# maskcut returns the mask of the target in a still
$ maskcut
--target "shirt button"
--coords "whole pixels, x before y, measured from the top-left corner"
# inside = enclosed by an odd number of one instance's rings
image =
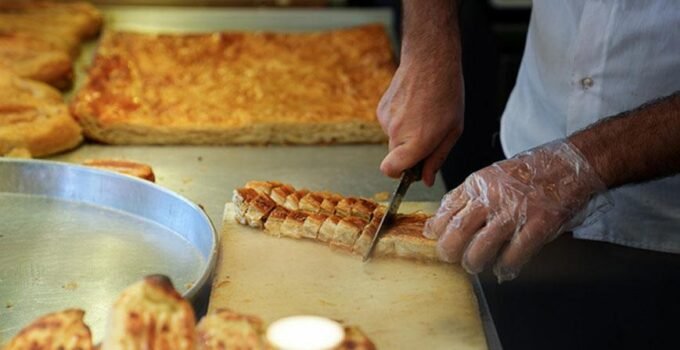
[[[581,78],[580,84],[581,82],[581,86],[583,89],[587,89],[593,86],[594,84],[594,82],[592,78],[590,77],[586,77],[582,79]]]

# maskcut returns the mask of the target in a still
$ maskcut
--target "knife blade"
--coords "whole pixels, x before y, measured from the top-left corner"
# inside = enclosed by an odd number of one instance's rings
[[[418,181],[422,178],[422,173],[424,161],[421,161],[413,167],[408,169],[402,173],[398,186],[394,191],[388,203],[388,208],[385,214],[382,218],[379,224],[375,234],[372,239],[369,248],[364,254],[363,261],[368,261],[380,236],[392,223],[397,213],[402,200],[411,184]]]

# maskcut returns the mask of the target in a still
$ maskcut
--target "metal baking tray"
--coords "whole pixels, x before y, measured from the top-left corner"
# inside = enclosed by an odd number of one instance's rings
[[[116,173],[63,163],[47,161],[0,159],[0,344],[6,343],[19,329],[40,315],[68,308],[79,308],[86,311],[86,321],[91,327],[95,341],[101,339],[109,309],[122,289],[149,274],[161,273],[170,277],[179,291],[190,300],[206,288],[214,268],[217,254],[217,234],[208,217],[200,207],[175,193],[147,181]]]

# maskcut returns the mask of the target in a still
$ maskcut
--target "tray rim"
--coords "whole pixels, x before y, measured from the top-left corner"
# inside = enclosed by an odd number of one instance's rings
[[[141,185],[149,187],[164,194],[174,197],[198,213],[207,225],[210,231],[210,238],[212,241],[205,264],[202,268],[198,278],[189,289],[181,293],[182,297],[190,300],[194,300],[204,288],[209,287],[217,261],[219,245],[219,235],[212,221],[203,208],[187,198],[177,193],[155,183],[132,176],[118,173],[111,171],[98,169],[77,164],[56,161],[37,159],[0,158],[0,166],[4,163],[27,164],[69,168],[98,176],[109,177],[126,182],[136,182]],[[119,208],[115,208],[105,204],[93,202],[83,201],[46,194],[32,194],[19,191],[15,192],[9,192],[0,189],[0,193],[23,194],[31,196],[40,196],[99,206],[105,208],[121,212],[148,220],[174,231],[165,224]],[[0,168],[0,176],[3,174]]]

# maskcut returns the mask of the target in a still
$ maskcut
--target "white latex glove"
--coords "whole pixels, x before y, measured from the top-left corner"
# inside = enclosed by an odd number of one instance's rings
[[[583,210],[593,196],[607,189],[598,175],[577,149],[565,140],[559,140],[524,152],[510,159],[495,163],[470,175],[463,184],[445,195],[438,211],[426,224],[424,234],[427,238],[438,239],[438,250],[441,257],[450,262],[460,262],[469,273],[477,273],[492,265],[499,282],[515,278],[524,264],[546,244],[565,231],[580,225],[584,220]]]

